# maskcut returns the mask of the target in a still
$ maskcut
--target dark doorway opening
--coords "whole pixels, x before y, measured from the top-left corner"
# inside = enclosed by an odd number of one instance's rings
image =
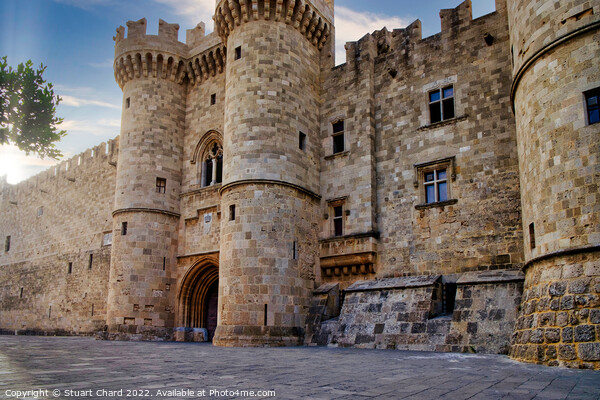
[[[218,281],[215,281],[211,286],[207,294],[204,302],[205,306],[205,314],[206,328],[208,332],[208,340],[212,342],[217,325],[218,296]]]

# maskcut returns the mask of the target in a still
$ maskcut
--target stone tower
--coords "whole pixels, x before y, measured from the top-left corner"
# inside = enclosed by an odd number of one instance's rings
[[[215,29],[227,47],[224,140],[224,169],[221,204],[222,211],[219,282],[219,324],[213,342],[219,346],[300,344],[318,262],[319,190],[319,115],[322,65],[333,66],[326,45],[331,44],[331,30],[333,19],[333,1],[279,0],[223,0],[216,3]]]
[[[167,312],[174,301],[170,297],[170,276],[176,262],[177,230],[179,219],[181,171],[186,92],[182,71],[187,48],[176,39],[179,26],[160,21],[158,36],[146,35],[146,19],[128,22],[127,39],[121,26],[117,31],[115,57],[115,77],[123,92],[123,103],[120,150],[117,166],[115,202],[113,214],[113,237],[107,310],[108,331],[131,335],[142,334],[147,338],[165,336],[173,325],[173,313]]]
[[[513,82],[511,95],[516,118],[525,249],[525,267],[526,279],[520,315],[516,324],[511,355],[516,359],[547,364],[598,368],[600,321],[599,281],[594,279],[600,267],[600,211],[598,207],[600,178],[600,124],[589,125],[587,102],[591,90],[600,86],[600,0],[508,0],[508,10],[513,60]]]

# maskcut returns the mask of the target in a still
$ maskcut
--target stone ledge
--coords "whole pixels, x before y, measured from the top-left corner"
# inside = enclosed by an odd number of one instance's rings
[[[425,276],[401,277],[369,281],[358,281],[346,289],[346,292],[352,292],[367,291],[387,289],[396,289],[429,286],[433,286],[441,277],[441,275],[429,275]]]
[[[457,204],[458,203],[458,199],[452,199],[450,200],[438,202],[430,203],[419,204],[415,205],[415,209],[419,210],[432,208],[441,207]]]
[[[502,282],[524,281],[525,277],[524,273],[517,269],[513,269],[509,270],[478,271],[464,273],[456,282],[458,285],[465,284],[478,284]]]

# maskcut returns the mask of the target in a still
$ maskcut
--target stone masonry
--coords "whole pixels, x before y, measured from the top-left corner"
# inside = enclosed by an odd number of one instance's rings
[[[0,254],[0,333],[97,335],[103,339],[209,341],[221,346],[307,345],[509,354],[522,362],[600,369],[600,140],[600,123],[595,123],[600,85],[600,0],[496,0],[496,11],[473,20],[470,0],[440,13],[442,32],[423,39],[419,20],[402,29],[387,26],[346,45],[346,63],[334,66],[334,0],[219,0],[215,7],[215,32],[206,35],[203,22],[187,32],[185,44],[178,41],[178,25],[160,21],[158,35],[146,35],[146,20],[130,21],[115,34],[115,80],[123,91],[121,135],[16,186],[0,182],[0,229],[4,246]]]

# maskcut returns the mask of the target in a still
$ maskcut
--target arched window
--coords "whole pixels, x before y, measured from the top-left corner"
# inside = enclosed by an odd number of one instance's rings
[[[197,178],[196,183],[199,183],[201,187],[206,187],[222,183],[223,177],[223,139],[221,133],[214,130],[205,133],[199,141],[194,152],[191,163],[196,165]]]
[[[223,158],[223,151],[222,146],[215,142],[214,142],[205,154],[203,162],[202,173],[202,186],[204,187],[213,185],[222,182]]]

